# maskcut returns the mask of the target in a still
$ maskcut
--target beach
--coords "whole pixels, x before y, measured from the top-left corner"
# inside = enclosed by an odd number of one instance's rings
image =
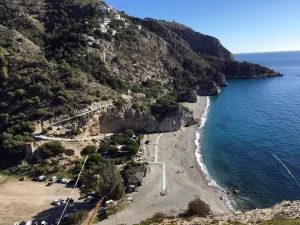
[[[144,159],[149,162],[148,171],[146,176],[143,180],[142,185],[137,192],[130,194],[133,199],[132,203],[122,211],[101,222],[101,224],[114,224],[123,223],[128,225],[138,223],[142,220],[149,218],[156,212],[161,212],[166,213],[170,216],[176,216],[187,208],[188,203],[197,197],[209,204],[213,213],[218,214],[231,212],[226,204],[225,200],[219,200],[222,194],[221,190],[208,185],[209,181],[201,169],[197,161],[195,154],[197,147],[195,143],[196,133],[199,129],[199,124],[194,126],[186,127],[179,131],[160,134],[155,134],[145,135],[143,140],[144,148]],[[200,121],[206,106],[206,97],[198,97],[197,103],[185,103],[183,104],[193,110],[194,114],[194,118]],[[147,145],[144,144],[147,139],[151,143]],[[161,197],[161,193],[166,194]]]

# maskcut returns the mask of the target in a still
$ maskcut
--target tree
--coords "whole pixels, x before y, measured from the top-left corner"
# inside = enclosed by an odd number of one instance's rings
[[[210,206],[203,201],[199,198],[197,198],[188,203],[188,208],[185,213],[187,217],[188,216],[195,216],[204,217],[212,213],[211,212]]]
[[[92,145],[88,145],[84,148],[83,149],[81,152],[81,155],[91,155],[95,153],[96,151],[96,147]]]
[[[40,149],[42,153],[45,158],[49,158],[55,156],[56,156],[64,152],[65,148],[62,146],[61,142],[57,141],[50,141],[41,146]]]
[[[107,160],[105,160],[95,165],[91,168],[85,170],[81,176],[82,184],[85,184],[81,189],[81,194],[85,194],[85,195],[89,194],[94,193],[99,196],[104,197],[104,196],[110,199],[116,200],[121,198],[124,194],[124,187],[121,181],[120,175],[113,163]]]
[[[66,221],[63,222],[64,225],[77,225],[82,224],[82,223],[88,216],[88,212],[89,211],[85,210],[82,209],[77,212],[69,214],[69,216],[68,216]]]
[[[125,135],[123,136],[126,136],[130,138],[132,138],[134,134],[134,131],[130,130],[125,130],[123,134]]]

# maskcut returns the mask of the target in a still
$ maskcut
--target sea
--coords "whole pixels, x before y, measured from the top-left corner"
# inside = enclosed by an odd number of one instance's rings
[[[228,87],[223,87],[220,96],[207,97],[207,107],[202,119],[202,124],[198,133],[196,142],[199,146],[196,155],[203,170],[207,175],[209,184],[223,190],[223,194],[231,208],[235,210],[245,210],[269,207],[284,200],[300,200],[300,77],[300,51],[288,52],[257,53],[245,54],[236,54],[235,59],[239,61],[246,61],[259,64],[273,69],[284,74],[283,77],[252,79],[228,80]],[[235,189],[238,194],[232,194]]]

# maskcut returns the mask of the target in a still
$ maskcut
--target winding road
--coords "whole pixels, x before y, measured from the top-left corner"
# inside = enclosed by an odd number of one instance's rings
[[[40,130],[37,130],[33,133],[32,134],[35,138],[43,140],[52,140],[67,141],[71,142],[80,141],[85,141],[95,139],[97,139],[101,137],[101,135],[89,137],[87,138],[75,138],[73,139],[69,138],[65,138],[49,137],[45,135],[42,135],[42,129],[38,129]],[[48,129],[48,128],[53,126],[57,126],[61,124],[69,121],[76,118],[89,114],[103,108],[105,108],[115,105],[111,102],[108,103],[90,110],[72,117],[65,119],[62,120],[49,125],[42,128]]]

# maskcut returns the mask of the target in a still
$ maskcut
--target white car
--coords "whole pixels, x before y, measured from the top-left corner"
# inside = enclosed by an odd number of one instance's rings
[[[50,181],[51,180],[52,181],[56,180],[56,178],[58,177],[55,176],[51,177]]]
[[[41,224],[42,225],[47,225],[46,221],[42,221]]]
[[[87,199],[90,200],[94,199],[95,198],[91,196],[87,196]]]
[[[60,200],[54,200],[53,204],[56,205],[60,205],[61,204]]]
[[[66,200],[62,200],[60,203],[62,204],[66,204],[68,202]]]
[[[44,179],[46,177],[44,176],[39,176],[38,180],[40,180],[40,181]]]
[[[19,225],[19,222],[15,222],[14,225]]]
[[[29,221],[25,224],[28,225],[32,225],[32,221]]]

